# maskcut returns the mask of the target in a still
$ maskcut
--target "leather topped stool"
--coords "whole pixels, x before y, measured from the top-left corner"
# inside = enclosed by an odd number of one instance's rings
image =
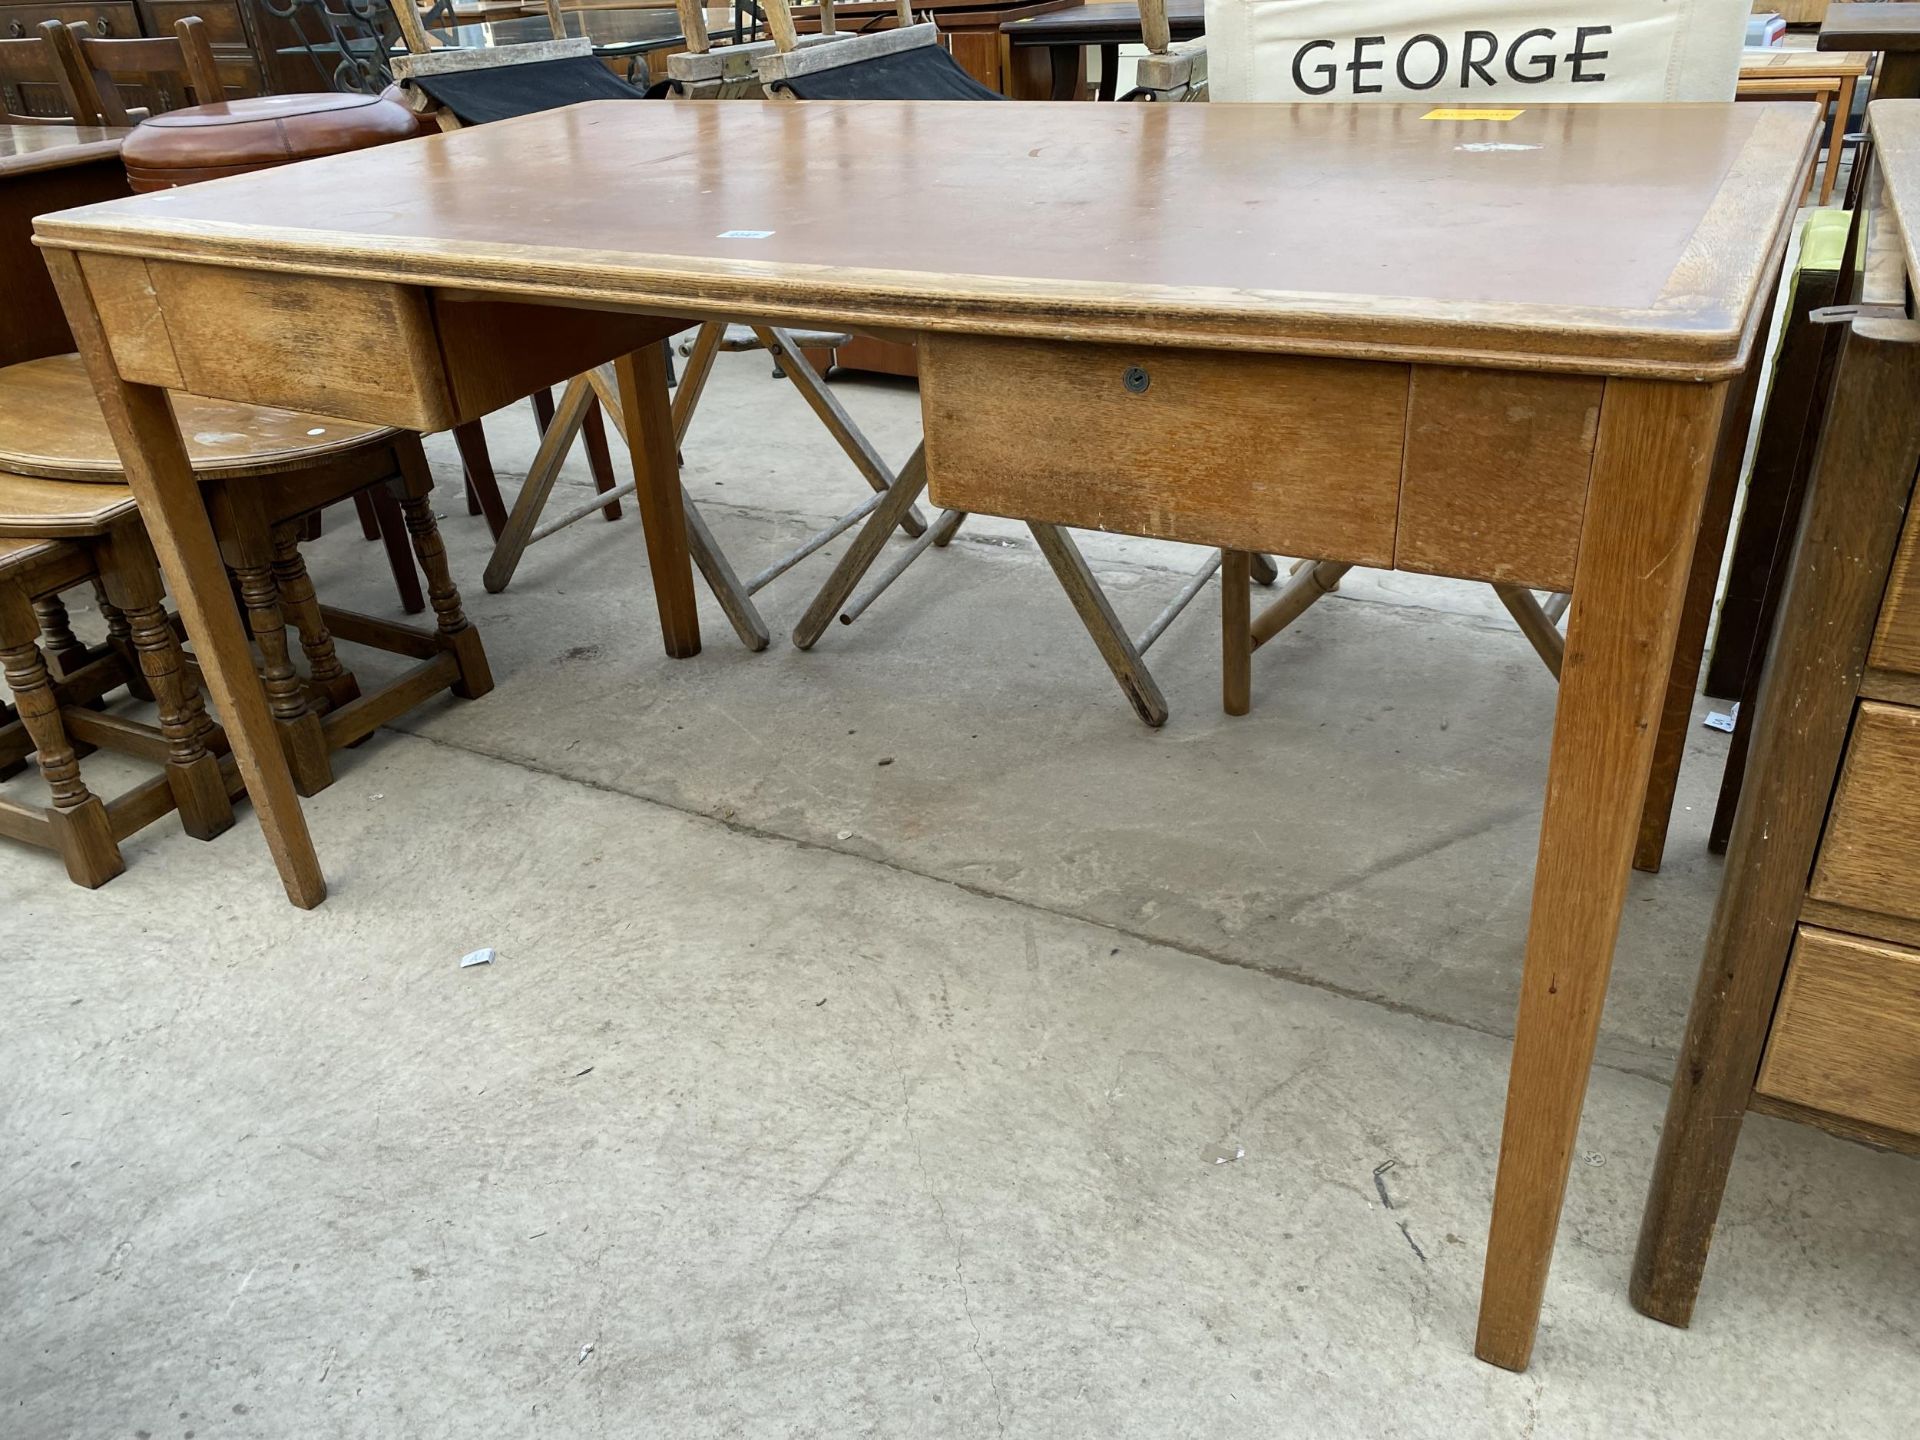
[[[407,139],[432,130],[390,91],[377,96],[325,93],[254,97],[180,109],[153,116],[139,125],[124,143],[121,156],[134,191],[147,192]]]

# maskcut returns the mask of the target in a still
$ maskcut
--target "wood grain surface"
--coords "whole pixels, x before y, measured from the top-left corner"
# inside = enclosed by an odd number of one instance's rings
[[[724,105],[591,104],[41,218],[38,234],[66,246],[494,290],[625,307],[805,322],[1390,357],[1701,379],[1737,372],[1817,134],[1811,104],[1528,107],[1508,123],[1425,119],[1426,106],[947,105],[921,102],[776,104],[737,100]],[[644,185],[634,183],[634,156],[648,156]]]

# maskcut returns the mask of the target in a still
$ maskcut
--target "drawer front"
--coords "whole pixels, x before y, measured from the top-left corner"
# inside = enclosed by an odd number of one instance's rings
[[[1920,951],[1801,925],[1755,1089],[1762,1095],[1902,1135],[1920,1135]]]
[[[185,18],[199,18],[204,24],[210,42],[216,49],[247,50],[250,41],[236,0],[146,0],[145,8],[150,19],[152,34],[169,36],[176,21]]]
[[[1920,675],[1920,509],[1911,510],[1895,560],[1868,661],[1872,667]]]
[[[1814,900],[1920,921],[1920,709],[1864,701],[1858,709],[1842,772],[1808,892]]]
[[[250,58],[239,59],[216,56],[216,68],[228,98],[257,96],[264,93],[260,69]]]
[[[55,20],[65,24],[82,24],[91,34],[119,39],[138,38],[143,34],[136,6],[132,3],[119,3],[115,0],[103,0],[103,3],[26,5],[6,7],[0,32],[8,36],[34,34],[38,26],[46,20]]]
[[[1394,364],[937,335],[921,341],[922,406],[931,499],[942,507],[1228,548],[1391,566],[1408,394],[1409,367]]]

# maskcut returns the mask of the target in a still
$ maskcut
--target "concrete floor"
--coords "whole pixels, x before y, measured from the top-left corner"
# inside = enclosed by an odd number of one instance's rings
[[[1158,735],[1135,722],[1021,528],[981,521],[809,655],[784,640],[825,568],[816,560],[761,595],[776,644],[749,656],[709,605],[701,658],[662,659],[636,522],[587,522],[535,548],[507,595],[481,591],[485,530],[459,508],[450,446],[433,441],[449,545],[500,685],[481,703],[436,702],[338,761],[339,781],[308,806],[334,895],[313,915],[285,906],[250,817],[210,847],[159,824],[128,844],[129,872],[94,895],[68,889],[49,857],[0,848],[0,1436],[80,1436],[1803,1436],[1913,1433],[1920,1215],[1913,1163],[1757,1116],[1749,1121],[1693,1330],[1671,1331],[1630,1310],[1624,1283],[1718,866],[1702,848],[1725,737],[1694,729],[1664,875],[1635,878],[1539,1347],[1528,1376],[1492,1370],[1470,1352],[1553,694],[1550,680],[1483,588],[1362,575],[1257,659],[1254,714],[1218,713],[1216,627],[1203,601],[1151,657],[1175,716]],[[744,573],[852,498],[860,484],[762,357],[725,357],[687,447],[688,484]],[[1197,552],[1093,535],[1085,547],[1125,617],[1143,623]],[[343,517],[310,552],[327,598],[392,614],[382,560]],[[885,454],[904,456],[918,423],[906,386],[839,383]],[[503,476],[524,470],[533,430],[523,409],[490,424]]]

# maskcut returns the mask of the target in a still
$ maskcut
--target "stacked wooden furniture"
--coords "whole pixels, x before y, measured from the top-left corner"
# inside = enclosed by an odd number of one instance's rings
[[[0,769],[15,769],[33,753],[52,793],[50,807],[0,804],[0,834],[57,849],[75,881],[95,886],[121,871],[117,841],[175,808],[189,833],[207,839],[229,825],[236,771],[218,760],[226,743],[199,698],[196,661],[179,656],[158,577],[107,426],[28,230],[37,213],[127,190],[118,162],[122,132],[36,125],[0,131],[0,245],[8,284],[23,302],[0,333],[0,580],[0,646],[16,705],[0,718]],[[176,392],[167,409],[190,429],[190,460],[216,522],[220,550],[248,613],[275,728],[299,790],[312,794],[332,781],[330,754],[442,688],[477,696],[491,685],[478,637],[464,619],[428,498],[432,481],[416,434],[288,409],[211,401]],[[423,572],[438,628],[426,633],[320,606],[298,550],[299,535],[325,505],[388,489]],[[93,795],[79,775],[78,755],[86,745],[119,750],[164,765],[163,775],[109,802]],[[395,682],[365,696],[335,650],[335,635],[416,660]],[[109,638],[91,649],[75,638],[60,596],[95,581]],[[121,688],[161,707],[157,727],[95,708]],[[297,632],[306,674],[296,669],[287,623]]]
[[[119,841],[173,810],[187,833],[204,841],[231,827],[236,772],[219,760],[225,741],[208,715],[165,610],[160,574],[125,486],[80,486],[0,474],[0,662],[14,705],[0,705],[0,778],[18,772],[32,754],[49,791],[48,804],[29,804],[0,794],[0,835],[56,851],[74,882],[92,889],[122,872]],[[163,764],[163,773],[107,801],[90,790],[81,772],[81,752],[97,746]],[[91,582],[109,631],[106,644],[88,648],[72,632],[61,594]],[[100,707],[102,697],[121,687],[158,705],[158,725],[141,723]]]
[[[1873,103],[1870,127],[1881,185],[1871,213],[1864,303],[1850,316],[1780,620],[1761,683],[1749,766],[1670,1103],[1633,1273],[1632,1299],[1643,1312],[1678,1326],[1689,1323],[1743,1118],[1748,1109],[1795,1119],[1876,1144],[1920,1152],[1920,508],[1912,496],[1920,454],[1920,323],[1910,318],[1908,298],[1920,261],[1920,99]]]
[[[416,434],[286,409],[207,400],[176,392],[171,407],[190,433],[189,458],[213,516],[221,553],[247,611],[276,728],[301,794],[316,794],[332,782],[330,751],[351,744],[443,688],[470,699],[492,688],[485,658],[453,584],[429,499],[433,480]],[[377,487],[391,487],[425,579],[438,630],[428,633],[319,605],[297,546],[306,521],[325,508]],[[27,476],[85,486],[98,483],[125,494],[114,443],[78,356],[66,353],[0,368],[0,476]],[[381,690],[365,696],[334,650],[336,635],[419,662]],[[0,522],[16,534],[33,532],[32,518],[8,510],[8,494],[0,487]],[[297,632],[308,675],[298,675],[287,636],[289,621]],[[89,499],[76,488],[65,504],[82,512]]]

